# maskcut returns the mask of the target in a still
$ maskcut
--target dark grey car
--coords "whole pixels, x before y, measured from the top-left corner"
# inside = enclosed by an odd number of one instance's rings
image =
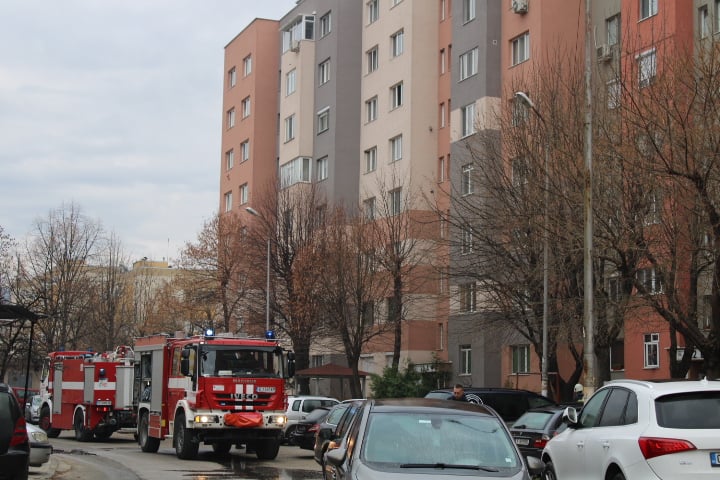
[[[3,476],[17,480],[26,480],[28,476],[29,464],[30,446],[26,428],[26,422],[21,408],[16,396],[8,385],[0,383],[0,471]]]

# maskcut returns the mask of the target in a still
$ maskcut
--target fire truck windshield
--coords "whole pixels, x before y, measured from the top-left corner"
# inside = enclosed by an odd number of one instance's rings
[[[201,375],[206,376],[236,376],[278,377],[282,376],[282,356],[274,349],[263,349],[241,348],[229,346],[212,346],[204,345],[200,355]]]

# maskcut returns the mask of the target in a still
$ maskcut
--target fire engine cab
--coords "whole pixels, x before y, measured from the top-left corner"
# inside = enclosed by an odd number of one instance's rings
[[[122,428],[136,428],[135,409],[133,403],[134,354],[131,347],[121,345],[112,352],[98,353],[90,351],[59,351],[49,353],[43,364],[40,389],[41,401],[39,425],[53,438],[58,436],[62,430],[74,430],[77,441],[89,441],[95,438],[100,440],[109,438],[112,433]]]
[[[262,459],[274,459],[278,454],[285,420],[285,380],[294,374],[294,354],[283,350],[276,339],[255,339],[244,337],[215,336],[211,330],[204,335],[185,338],[180,332],[174,337],[155,335],[136,339],[135,352],[140,357],[137,438],[142,451],[156,453],[163,438],[171,437],[178,459],[192,459],[196,457],[201,443],[211,445],[215,452],[227,453],[234,445],[239,448],[243,445]]]

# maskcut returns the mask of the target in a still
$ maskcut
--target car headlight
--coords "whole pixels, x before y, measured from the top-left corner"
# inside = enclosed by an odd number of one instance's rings
[[[274,423],[279,425],[283,425],[286,423],[287,417],[284,415],[274,415],[269,418],[269,423]]]
[[[46,433],[41,431],[34,431],[30,433],[30,435],[34,441],[40,443],[44,443],[48,441],[48,437]]]

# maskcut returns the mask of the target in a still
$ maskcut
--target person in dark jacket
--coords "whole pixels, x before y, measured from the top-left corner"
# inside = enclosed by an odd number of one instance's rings
[[[464,392],[464,388],[463,385],[459,383],[454,386],[452,396],[448,399],[456,401],[463,401],[467,402],[468,400]]]

